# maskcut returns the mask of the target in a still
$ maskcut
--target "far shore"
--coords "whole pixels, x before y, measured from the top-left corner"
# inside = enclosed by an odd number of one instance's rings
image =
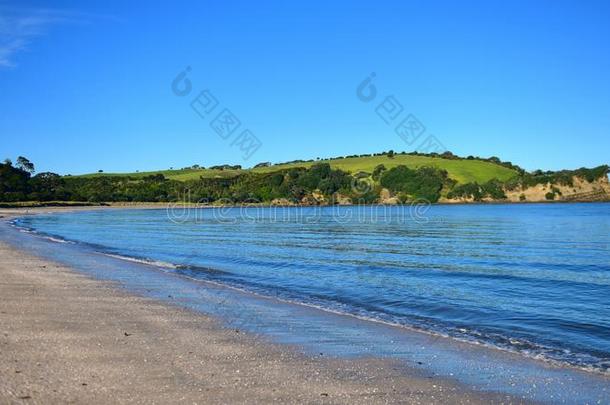
[[[285,208],[296,207],[329,207],[338,206],[347,207],[370,206],[401,206],[408,207],[412,205],[447,206],[478,205],[530,205],[553,204],[598,203],[610,203],[610,201],[586,201],[568,200],[530,201],[517,201],[499,200],[497,201],[470,201],[425,203],[421,201],[415,201],[411,204],[321,204],[317,205],[295,204],[250,203],[244,204],[227,204],[223,205],[192,202],[102,202],[98,203],[63,201],[43,202],[30,202],[0,203],[0,215],[15,215],[41,212],[53,212],[87,210],[108,209],[164,209],[172,206],[196,208],[235,207],[280,207]]]

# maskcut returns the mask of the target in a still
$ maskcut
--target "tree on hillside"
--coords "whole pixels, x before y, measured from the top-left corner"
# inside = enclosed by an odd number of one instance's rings
[[[397,193],[404,193],[412,200],[424,198],[430,202],[437,202],[440,197],[440,192],[444,184],[447,182],[448,176],[447,172],[433,167],[420,167],[416,169],[411,169],[403,165],[400,165],[386,171],[381,175],[380,184],[391,191]]]
[[[48,172],[43,172],[31,178],[30,183],[31,190],[30,199],[41,201],[62,200],[68,200],[68,195],[65,189],[65,182],[59,174]]]
[[[377,180],[376,181],[380,179],[381,175],[385,170],[386,172],[386,167],[382,164],[378,164],[374,169],[372,175],[373,180]]]
[[[454,155],[453,153],[449,151],[446,151],[441,154],[441,156],[442,158],[447,159],[459,159],[458,156]]]
[[[25,199],[28,189],[28,181],[30,177],[29,173],[21,169],[13,167],[11,162],[7,158],[8,162],[0,165],[0,201],[19,201]]]
[[[392,150],[389,150],[387,154],[388,158],[393,158],[395,154],[396,153]]]
[[[22,156],[17,157],[17,168],[18,168],[32,174],[35,172],[35,168],[33,163],[32,163],[26,158]]]

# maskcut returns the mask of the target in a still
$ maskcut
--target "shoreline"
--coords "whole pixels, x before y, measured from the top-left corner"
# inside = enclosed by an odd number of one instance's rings
[[[477,206],[496,205],[529,205],[552,204],[585,204],[610,203],[610,200],[562,200],[528,201],[493,200],[495,201],[446,201],[430,203],[419,201],[414,201],[410,204],[384,204],[380,203],[362,204],[274,204],[270,202],[264,203],[229,204],[219,205],[177,201],[175,202],[114,202],[90,203],[54,202],[47,204],[35,202],[34,205],[5,203],[0,204],[0,215],[17,215],[24,210],[50,210],[54,211],[77,210],[122,209],[168,209],[172,206],[190,208],[233,208],[256,207],[274,208],[343,207],[377,206],[382,207],[409,207],[414,205],[441,206],[462,206],[473,205]]]
[[[468,343],[450,344],[456,347],[459,352],[460,361],[466,361],[462,365],[470,369],[467,380],[458,377],[466,371],[460,368],[459,363],[455,363],[455,356],[444,357],[443,352],[436,351],[441,356],[432,355],[435,366],[431,367],[417,365],[422,363],[414,360],[422,360],[427,364],[418,352],[421,344],[436,346],[436,342],[427,338],[425,342],[413,340],[409,343],[409,351],[414,350],[413,355],[408,359],[373,355],[366,353],[354,360],[351,355],[341,355],[329,357],[326,349],[323,357],[317,358],[318,351],[312,354],[309,350],[302,350],[300,339],[306,335],[298,335],[297,341],[286,342],[275,338],[261,340],[256,338],[261,336],[272,337],[264,333],[260,334],[258,330],[250,330],[245,333],[241,330],[239,335],[247,340],[244,344],[272,351],[277,350],[282,353],[280,357],[295,356],[299,357],[299,362],[285,364],[286,367],[300,369],[302,361],[306,363],[312,359],[316,361],[316,365],[332,375],[340,372],[335,368],[333,372],[328,370],[338,366],[341,370],[341,364],[349,364],[350,370],[359,369],[369,370],[360,374],[364,380],[355,380],[358,389],[364,389],[369,386],[365,382],[378,377],[370,377],[373,375],[378,376],[383,381],[387,381],[395,390],[396,387],[409,388],[422,382],[432,382],[432,388],[425,385],[433,391],[426,391],[426,397],[417,397],[405,396],[404,391],[401,396],[394,397],[394,392],[384,391],[382,402],[406,402],[416,402],[433,403],[437,401],[444,403],[456,403],[467,402],[472,403],[507,402],[528,403],[535,400],[550,402],[544,399],[555,396],[563,399],[570,398],[574,399],[579,397],[574,395],[578,392],[585,393],[582,388],[577,388],[576,381],[580,381],[579,371],[564,367],[541,363],[536,360],[526,358],[496,349],[487,349],[480,347],[476,347]],[[55,263],[64,263],[60,267],[83,278],[94,281],[133,298],[142,299],[160,306],[188,313],[192,323],[201,319],[212,322],[222,331],[236,332],[231,322],[225,323],[231,313],[215,313],[191,305],[186,301],[174,301],[175,297],[168,300],[167,292],[163,295],[150,294],[140,290],[140,286],[147,286],[135,283],[136,288],[134,289],[134,283],[124,282],[103,271],[98,274],[83,266],[81,255],[77,255],[75,259],[66,261],[62,259]],[[18,254],[27,257],[33,256],[28,252],[32,252],[40,257],[55,257],[54,252],[64,250],[66,245],[57,244],[47,241],[43,243],[48,245],[52,254],[44,253],[30,247],[23,249],[17,248]],[[100,207],[60,207],[54,207],[54,209],[44,208],[26,210],[31,215],[40,213],[61,212],[71,212],[83,210],[96,210]],[[19,231],[13,236],[5,231],[4,243],[0,237],[0,246],[7,243],[11,245],[27,243],[30,239],[39,239],[33,236],[26,236],[18,237]],[[24,211],[20,210],[0,210],[0,217],[4,215],[0,222],[9,222],[12,217],[23,215]],[[503,378],[498,372],[502,373],[505,366],[505,373],[512,373],[506,382],[491,382],[485,389],[477,381],[486,381],[490,378]],[[362,323],[370,324],[370,322],[358,320],[358,324],[348,321],[351,326],[357,329],[359,333],[375,333],[375,329],[370,328]],[[479,356],[486,359],[488,365],[497,364],[493,366],[494,371],[486,370],[486,366],[482,363],[477,366],[469,365],[473,360],[475,364]],[[451,393],[452,396],[439,399],[438,392],[433,390],[441,386],[441,393]],[[341,400],[329,401],[342,403],[347,402],[354,403],[354,397],[345,397],[345,401],[340,395]],[[301,319],[301,323],[310,316],[301,311],[294,319]],[[588,386],[595,377],[590,375],[586,372],[584,381]],[[143,207],[139,206],[131,207],[113,207],[127,209],[160,208],[156,206]],[[530,395],[532,385],[535,390],[539,390],[542,384],[545,393],[539,392],[535,395]],[[138,267],[144,267],[143,272],[149,273],[151,269],[149,264],[139,264]],[[604,377],[599,380],[601,387],[607,387],[608,380]],[[302,398],[292,401],[283,396],[282,402],[303,402]],[[134,314],[130,312],[127,316],[134,320],[138,320],[139,314]],[[326,402],[329,397],[325,397],[320,400],[311,399],[307,402]],[[506,383],[519,387],[516,391],[512,388],[507,389]],[[103,259],[94,259],[96,265],[103,263]],[[313,313],[321,311],[311,308],[305,311]],[[268,398],[258,398],[255,402],[259,401],[268,402]],[[383,386],[376,386],[374,390],[383,391]],[[133,269],[123,269],[121,265],[112,271]],[[244,325],[238,325],[239,329],[249,329]],[[387,339],[393,339],[399,336],[388,335]],[[119,312],[124,311],[124,306],[115,310]],[[315,369],[314,374],[318,375],[322,372]],[[369,403],[374,400],[369,397],[365,402]],[[169,278],[181,278],[182,277],[174,275]],[[96,308],[92,308],[89,313],[94,313]],[[206,398],[203,402],[214,402]],[[209,289],[203,283],[203,290]],[[274,306],[270,308],[272,312],[276,310]],[[379,331],[383,334],[382,329],[386,329],[385,325]],[[590,398],[603,398],[597,395]],[[4,250],[0,249],[0,258]],[[3,267],[0,263],[0,275]],[[518,375],[512,375],[513,370]],[[114,259],[119,262],[123,259]],[[526,373],[517,377],[522,372]],[[29,273],[32,269],[26,269]],[[421,332],[413,332],[417,335]],[[0,399],[2,391],[0,387]],[[594,389],[596,393],[600,389]],[[450,337],[446,339],[453,341]],[[413,335],[411,332],[406,335]],[[476,371],[478,366],[480,371]],[[536,376],[541,371],[541,375]],[[542,375],[547,375],[544,379]],[[53,264],[52,259],[49,263]],[[400,350],[404,350],[404,346]]]
[[[288,347],[261,340],[254,336],[223,326],[214,318],[163,302],[129,293],[110,282],[93,279],[62,265],[29,254],[0,241],[0,268],[1,324],[0,345],[3,355],[0,359],[0,401],[70,402],[163,403],[181,401],[200,403],[310,402],[353,403],[415,402],[436,403],[488,403],[492,401],[507,400],[507,396],[470,391],[448,380],[427,376],[394,361],[371,358],[351,360],[304,355]]]

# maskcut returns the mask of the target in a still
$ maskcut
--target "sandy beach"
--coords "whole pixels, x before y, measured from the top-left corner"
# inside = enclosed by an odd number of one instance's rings
[[[492,396],[464,389],[451,382],[419,374],[401,364],[379,359],[340,360],[319,356],[307,356],[285,346],[276,345],[234,329],[225,328],[218,320],[164,303],[130,294],[112,283],[91,279],[71,269],[0,243],[0,394],[0,403],[234,403],[463,403],[516,402],[504,396]],[[0,215],[15,215],[15,211],[3,211]]]

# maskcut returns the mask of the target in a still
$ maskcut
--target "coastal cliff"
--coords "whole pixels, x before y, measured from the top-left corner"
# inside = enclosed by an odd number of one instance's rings
[[[501,188],[505,196],[501,198],[495,198],[488,196],[484,196],[478,200],[472,195],[466,195],[450,198],[445,196],[440,198],[438,202],[445,203],[462,203],[485,202],[547,202],[552,201],[577,202],[610,201],[610,184],[607,174],[602,175],[602,176],[592,180],[576,175],[571,176],[569,181],[563,182],[558,181],[541,183],[532,185],[520,184],[516,186],[505,185]]]
[[[553,183],[539,184],[535,186],[513,190],[506,190],[507,200],[512,202],[529,201],[535,202],[552,200],[559,201],[610,201],[610,183],[607,176],[603,176],[591,182],[583,178],[576,176],[572,176],[572,185],[565,185],[557,183]]]

